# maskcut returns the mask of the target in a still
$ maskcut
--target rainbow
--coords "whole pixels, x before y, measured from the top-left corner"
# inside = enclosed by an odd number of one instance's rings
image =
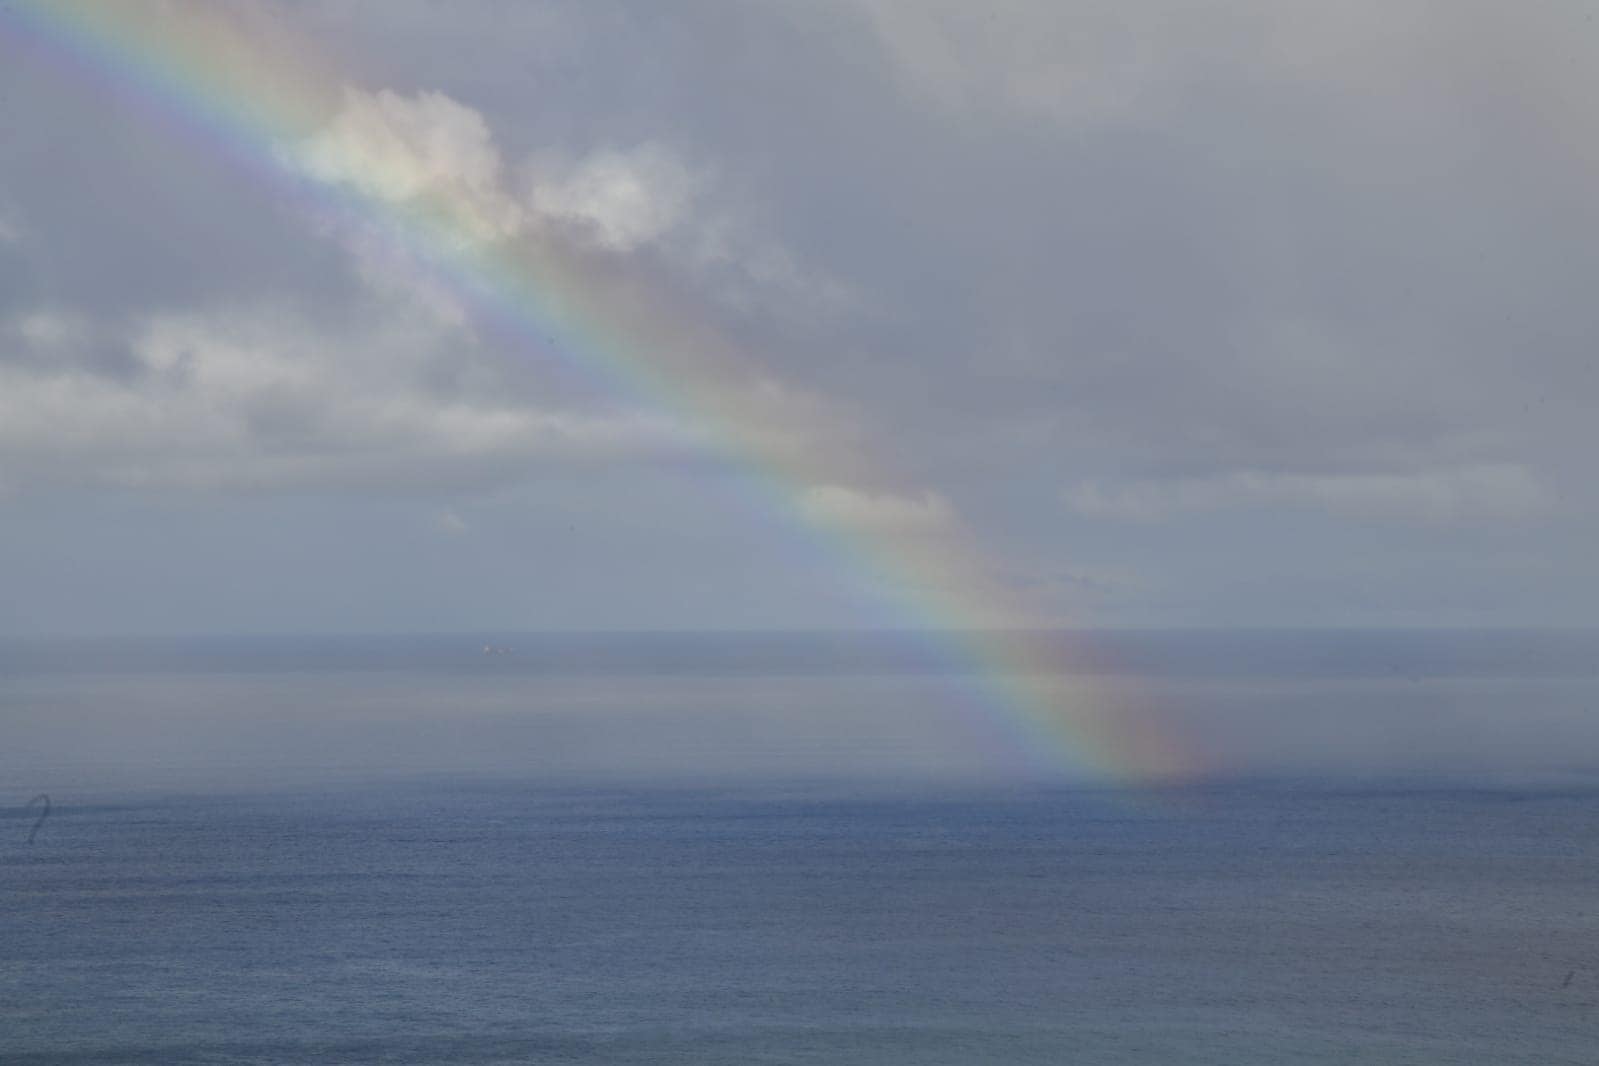
[[[487,232],[461,194],[424,189],[397,195],[382,172],[319,176],[298,151],[325,131],[355,90],[305,42],[249,9],[190,0],[14,0],[0,10],[0,33],[70,72],[77,81],[150,113],[152,120],[228,160],[247,179],[300,199],[336,230],[378,240],[485,322],[543,359],[553,358],[617,398],[667,415],[790,529],[804,531],[864,589],[890,589],[901,618],[962,666],[979,719],[996,733],[986,738],[1028,775],[1127,783],[1180,780],[1200,771],[1194,751],[1146,709],[1110,707],[1052,665],[1051,638],[993,575],[972,535],[945,513],[935,529],[903,528],[863,519],[859,508],[816,505],[892,493],[896,479],[868,467],[850,434],[818,434],[785,418],[758,366],[715,330],[675,308],[667,292],[563,240],[535,234]],[[932,504],[937,498],[911,492],[910,499]]]

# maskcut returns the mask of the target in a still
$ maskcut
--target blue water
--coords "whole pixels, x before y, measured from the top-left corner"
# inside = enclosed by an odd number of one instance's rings
[[[0,661],[0,785],[0,1063],[1586,1063],[1599,1060],[1599,777],[1582,767],[1594,684],[1577,669],[1522,669],[1462,678],[1460,670],[1234,670],[1222,680],[1172,672],[1138,690],[1249,770],[1163,793],[1007,779],[1007,762],[979,749],[963,764],[960,709],[926,670],[772,666],[593,664],[580,671],[510,666],[482,675],[463,656],[418,664],[400,644],[378,656],[321,663],[128,652],[110,660],[72,651]],[[54,804],[29,845],[40,810],[21,806],[41,790]]]
[[[545,790],[523,784],[436,784],[243,796],[165,796],[56,807],[31,847],[21,843],[31,819],[9,818],[0,879],[0,1044],[5,1062],[1180,1063],[1591,1063],[1599,1044],[1599,791],[1531,792],[1437,788],[1230,787],[1156,799],[1139,808],[1099,794],[1055,790],[963,795],[843,795],[830,790]]]

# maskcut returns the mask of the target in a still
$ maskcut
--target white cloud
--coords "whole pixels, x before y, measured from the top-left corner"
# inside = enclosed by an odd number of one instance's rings
[[[577,158],[548,155],[527,162],[528,204],[538,225],[555,228],[585,244],[619,254],[650,248],[691,277],[715,300],[740,310],[793,310],[806,315],[837,313],[852,302],[846,287],[801,265],[785,247],[763,234],[751,211],[709,168],[692,166],[676,152],[660,144],[648,143],[627,150],[605,149]]]
[[[404,486],[513,479],[534,458],[654,455],[703,446],[702,435],[667,413],[589,403],[573,407],[532,401],[523,382],[481,351],[462,297],[390,231],[385,212],[336,212],[323,220],[354,256],[370,289],[365,304],[339,320],[317,321],[295,310],[254,304],[149,313],[115,322],[52,306],[0,319],[0,448],[10,486],[84,484],[185,487]],[[603,151],[539,171],[529,193],[512,195],[499,149],[482,114],[441,94],[348,89],[322,131],[284,152],[311,179],[345,187],[428,220],[464,245],[560,240],[623,254],[654,245],[687,271],[714,256],[733,257],[756,246],[697,217],[694,209],[706,178],[662,145]],[[708,381],[705,387],[740,410],[775,409],[760,425],[773,450],[803,451],[811,445],[793,391],[757,373],[745,379]],[[766,275],[799,272],[778,250],[767,247]],[[926,520],[910,511],[898,520]]]
[[[1238,471],[1198,478],[1132,481],[1112,485],[1088,480],[1067,491],[1066,500],[1077,512],[1094,517],[1155,522],[1178,514],[1257,505],[1311,507],[1344,514],[1426,522],[1492,519],[1512,520],[1529,517],[1547,505],[1546,492],[1527,468],[1504,462],[1402,472],[1312,474],[1258,471]]]
[[[540,406],[519,393],[491,362],[461,349],[460,336],[436,331],[395,307],[382,306],[356,326],[325,328],[292,313],[261,309],[151,315],[133,324],[130,354],[135,372],[110,375],[61,354],[72,335],[53,318],[25,314],[1,331],[25,358],[0,361],[0,450],[12,486],[89,484],[201,488],[339,486],[394,487],[516,480],[530,461],[657,454],[688,447],[689,435],[671,420],[651,413]]]
[[[577,247],[624,255],[649,249],[723,303],[743,309],[779,310],[792,304],[802,314],[835,311],[849,302],[843,287],[804,268],[782,245],[767,237],[717,181],[711,168],[693,164],[667,145],[648,141],[627,148],[604,147],[585,153],[537,152],[522,165],[522,188],[514,188],[490,128],[481,113],[439,92],[413,94],[346,88],[339,108],[321,132],[285,152],[294,165],[317,181],[353,187],[366,196],[399,206],[435,227],[435,234],[466,248],[508,240],[563,240]],[[355,254],[370,284],[421,299],[445,321],[459,323],[467,317],[454,296],[432,280],[390,228],[377,221],[335,217],[327,221]]]
[[[605,149],[579,159],[539,158],[528,162],[529,205],[541,221],[574,227],[589,241],[610,251],[626,252],[658,240],[685,221],[705,179],[660,145],[647,144],[625,151]]]
[[[522,230],[526,220],[525,208],[504,190],[502,159],[482,114],[438,92],[421,92],[410,98],[386,89],[375,92],[347,88],[340,109],[325,129],[298,148],[298,161],[307,173],[320,181],[353,185],[365,194],[387,201],[406,203],[425,215],[431,214],[466,238],[479,241],[503,239]]]
[[[15,315],[4,323],[4,333],[14,345],[43,353],[55,353],[85,343],[91,332],[91,327],[85,316],[55,308],[38,308]]]
[[[910,495],[857,489],[841,485],[828,484],[807,487],[800,500],[802,511],[812,520],[856,528],[903,532],[935,532],[947,530],[952,526],[955,516],[953,508],[943,496],[929,490]]]

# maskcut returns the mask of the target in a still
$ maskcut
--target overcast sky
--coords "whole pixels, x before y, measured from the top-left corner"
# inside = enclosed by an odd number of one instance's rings
[[[66,61],[0,15],[0,629],[25,634],[828,627],[939,621],[905,609],[823,531],[833,516],[881,547],[960,535],[1033,617],[1084,625],[1599,625],[1599,495],[1589,470],[1599,382],[1599,132],[1593,121],[1599,36],[1586,2],[1449,2],[817,0],[813,3],[418,0],[254,0],[226,6],[314,52],[344,87],[315,136],[270,148],[305,178],[390,203],[442,193],[481,240],[542,242],[603,263],[716,339],[751,385],[741,418],[778,427],[797,453],[857,454],[874,477],[749,491],[680,409],[574,378],[563,359],[487,322],[486,310],[435,288],[151,104],[137,84]],[[150,4],[152,20],[184,19],[183,5]]]

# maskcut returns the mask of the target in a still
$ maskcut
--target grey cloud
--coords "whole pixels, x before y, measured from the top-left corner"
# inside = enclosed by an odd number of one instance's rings
[[[1548,504],[1547,494],[1529,470],[1510,464],[1501,464],[1395,473],[1353,473],[1319,474],[1243,471],[1209,477],[1163,481],[1122,482],[1107,486],[1088,481],[1067,491],[1066,500],[1078,511],[1088,516],[1148,521],[1163,520],[1191,511],[1254,505],[1308,506],[1351,515],[1429,522],[1448,522],[1458,520],[1518,520],[1538,515]]]
[[[329,47],[357,94],[307,156],[313,171],[399,199],[446,190],[480,232],[580,247],[619,290],[663,294],[738,360],[722,398],[747,421],[792,439],[789,454],[887,473],[837,486],[861,514],[959,513],[1023,584],[1073,591],[1050,574],[1118,573],[1093,596],[1217,617],[1427,617],[1471,567],[1474,609],[1584,616],[1599,498],[1588,472],[1599,312],[1583,281],[1599,270],[1591,100],[1599,49],[1576,9],[1409,0],[1328,5],[1305,2],[831,3],[773,6],[726,3],[262,3],[255,7]],[[138,346],[150,322],[185,318],[218,324],[283,312],[290,363],[314,346],[333,350],[305,392],[283,382],[230,393],[201,441],[246,467],[334,454],[340,424],[362,444],[333,465],[352,486],[384,482],[356,464],[433,470],[413,484],[502,485],[518,462],[681,454],[642,426],[627,447],[544,428],[464,458],[436,413],[454,403],[480,415],[620,417],[617,403],[473,321],[473,312],[375,237],[346,229],[313,240],[298,207],[245,187],[205,152],[167,146],[155,127],[75,98],[58,72],[0,55],[0,91],[40,104],[1,117],[0,177],[23,242],[0,243],[0,309],[10,326],[0,364],[28,389],[77,388],[120,411],[198,412],[193,382],[160,396]],[[1280,580],[1358,531],[1363,565],[1296,605]],[[417,404],[409,453],[362,414],[361,394]],[[19,339],[27,316],[79,315],[85,337],[55,346]],[[396,306],[432,341],[393,341],[380,322]],[[398,368],[380,375],[365,354],[399,343]]]
[[[878,37],[896,77],[910,95],[969,119],[997,110],[1069,123],[1113,121],[1149,105],[1151,95],[1175,70],[1158,52],[1194,38],[1192,32],[1206,22],[1187,5],[1166,3],[1125,4],[1094,2],[1050,5],[1013,0],[977,5],[948,0],[908,4],[884,0],[859,0],[858,6]]]
[[[1467,5],[1227,5],[1206,9],[1202,32],[1186,32],[1190,5],[924,5],[873,7],[896,80],[947,81],[906,97],[954,145],[988,153],[983,162],[955,161],[932,182],[900,183],[954,258],[910,265],[920,319],[878,337],[884,363],[909,352],[941,372],[916,379],[926,406],[887,405],[899,433],[933,441],[937,466],[969,462],[996,472],[1015,460],[1014,441],[1047,449],[1056,465],[1105,478],[1223,478],[1240,469],[1289,479],[1298,475],[1403,478],[1418,467],[1546,466],[1550,451],[1585,418],[1579,398],[1591,384],[1580,342],[1595,324],[1591,308],[1567,284],[1576,263],[1592,265],[1590,213],[1553,210],[1533,181],[1559,168],[1545,147],[1533,165],[1523,137],[1489,117],[1483,103],[1547,114],[1582,96],[1576,84],[1521,101],[1523,48],[1554,50],[1555,18],[1496,43],[1509,78],[1457,53],[1488,46],[1492,13]],[[1064,93],[1044,132],[1035,98],[1017,99],[1009,80],[1033,63],[1056,71]],[[1098,77],[1118,106],[1068,107],[1069,86]],[[932,427],[942,418],[962,418],[966,431],[942,447]],[[933,55],[911,62],[894,55],[918,48]],[[979,45],[955,49],[969,27]]]
[[[294,299],[324,310],[356,296],[358,288],[337,248],[307,239],[291,193],[266,181],[245,154],[219,150],[221,143],[190,135],[182,121],[161,119],[158,108],[90,90],[81,72],[24,48],[10,35],[0,35],[0,99],[29,104],[0,109],[0,179],[9,218],[25,239],[15,244],[0,244],[0,311],[13,312],[43,305],[85,307],[99,316],[146,313],[153,309],[235,299]]]

